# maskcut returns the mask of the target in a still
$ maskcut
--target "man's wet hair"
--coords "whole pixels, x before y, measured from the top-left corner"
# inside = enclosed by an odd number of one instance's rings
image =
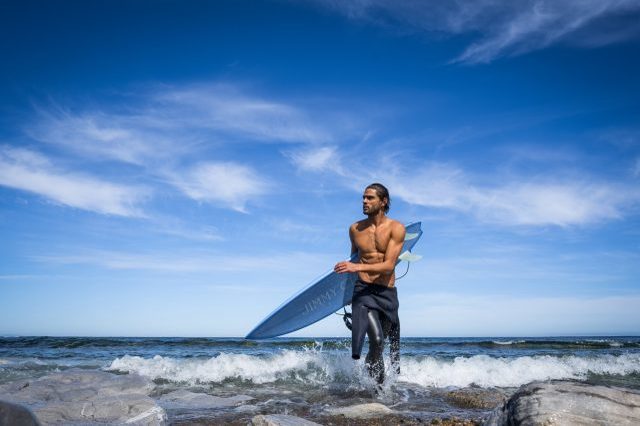
[[[369,185],[364,189],[374,189],[381,200],[383,200],[386,198],[387,202],[384,208],[384,212],[386,213],[390,210],[391,200],[388,189],[383,185],[379,183],[373,183]]]

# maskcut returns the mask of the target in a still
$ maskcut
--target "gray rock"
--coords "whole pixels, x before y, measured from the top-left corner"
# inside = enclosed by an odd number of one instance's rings
[[[16,403],[23,404],[32,409],[38,420],[45,424],[58,423],[87,423],[94,422],[145,425],[163,425],[166,420],[166,413],[147,395],[154,387],[152,382],[137,375],[117,375],[101,371],[69,370],[64,372],[56,373],[33,380],[21,380],[0,386],[0,398]]]
[[[16,404],[0,401],[0,426],[12,426],[16,425],[25,426],[39,426],[40,424],[31,411],[25,407]]]
[[[506,398],[502,392],[496,389],[464,388],[446,392],[445,397],[448,402],[457,407],[467,409],[491,409],[500,406],[505,402]]]
[[[289,415],[279,414],[273,414],[271,415],[258,415],[253,417],[251,423],[254,426],[322,426],[317,423],[309,421],[299,417]]]
[[[490,426],[525,425],[546,425],[550,426],[563,425],[640,425],[640,393],[628,389],[604,386],[599,386],[569,381],[553,381],[551,382],[534,382],[521,387],[502,407],[495,410],[484,424]]]
[[[234,411],[240,413],[248,413],[257,411],[261,408],[256,405],[251,404],[247,404],[245,405],[241,405],[237,407]]]
[[[251,397],[243,395],[238,395],[226,398],[222,397],[212,396],[207,394],[190,392],[185,390],[177,390],[161,396],[158,400],[159,405],[166,409],[213,409],[235,407],[253,399],[255,399]]]
[[[343,415],[348,418],[363,418],[363,419],[383,416],[395,413],[391,409],[380,403],[369,403],[365,404],[362,404],[344,407],[330,408],[325,411],[331,415]]]

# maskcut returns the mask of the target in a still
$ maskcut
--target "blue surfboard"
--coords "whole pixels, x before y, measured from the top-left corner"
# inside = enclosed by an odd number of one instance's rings
[[[268,316],[247,335],[245,339],[259,339],[275,337],[301,329],[322,319],[351,303],[352,294],[357,275],[356,273],[340,274],[330,271],[323,276],[306,287],[286,301]],[[406,225],[406,235],[402,250],[397,264],[403,261],[410,262],[420,257],[410,253],[422,234],[421,222],[416,222]],[[350,261],[356,261],[357,253],[351,257]]]

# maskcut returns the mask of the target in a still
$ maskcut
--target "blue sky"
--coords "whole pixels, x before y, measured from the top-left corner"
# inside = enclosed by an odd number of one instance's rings
[[[388,1],[239,1],[128,1],[4,2],[0,8],[0,229],[0,334],[17,335],[242,336],[289,296],[345,258],[349,252],[348,225],[361,218],[361,192],[366,185],[377,180],[388,186],[392,197],[390,216],[403,222],[422,221],[425,234],[415,250],[424,257],[399,284],[401,327],[406,336],[501,336],[596,334],[636,334],[640,332],[640,183],[640,5],[634,1],[402,2]],[[337,315],[295,334],[313,336],[349,336]]]

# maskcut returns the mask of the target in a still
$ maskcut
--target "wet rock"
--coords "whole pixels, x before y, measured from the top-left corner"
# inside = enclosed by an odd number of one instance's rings
[[[248,413],[257,411],[261,408],[256,405],[251,404],[247,404],[245,405],[241,405],[237,407],[234,411],[240,413]]]
[[[258,415],[253,417],[251,423],[254,426],[319,426],[319,424],[299,417],[289,415],[277,414],[270,415]]]
[[[166,409],[213,409],[234,407],[244,404],[242,403],[255,399],[244,395],[238,395],[226,398],[214,396],[202,393],[196,393],[183,390],[178,390],[161,396],[158,400],[159,405]]]
[[[137,375],[117,375],[99,371],[70,370],[31,380],[21,380],[0,386],[0,398],[5,400],[24,405],[32,409],[39,421],[45,424],[56,423],[85,423],[94,422],[145,425],[163,425],[166,420],[166,413],[147,395],[154,387],[152,382]]]
[[[430,424],[434,426],[476,426],[480,424],[480,422],[472,419],[461,419],[455,417],[451,418],[447,418],[443,419],[438,418],[431,421]]]
[[[489,409],[497,407],[505,402],[506,398],[504,394],[501,391],[492,389],[485,389],[465,388],[452,391],[446,393],[445,397],[449,403],[459,408],[470,409]]]
[[[36,418],[30,410],[23,406],[2,401],[0,401],[0,426],[10,425],[33,426],[39,426],[40,424]]]
[[[640,393],[629,389],[591,385],[583,383],[568,381],[554,381],[550,382],[534,382],[523,386],[501,407],[495,410],[484,424],[492,426],[503,426],[515,424],[532,425],[536,424],[553,425],[635,425],[640,424]]]
[[[379,403],[370,403],[366,404],[362,404],[344,407],[331,408],[326,410],[329,415],[342,415],[348,418],[369,418],[385,416],[393,413],[393,411],[384,405]]]

